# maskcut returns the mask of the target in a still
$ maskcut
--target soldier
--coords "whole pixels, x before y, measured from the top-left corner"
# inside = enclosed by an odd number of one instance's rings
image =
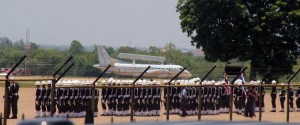
[[[249,86],[251,87],[248,87],[247,96],[247,101],[246,105],[245,112],[244,116],[247,117],[248,117],[248,116],[252,118],[253,115],[254,117],[254,110],[253,112],[254,108],[253,107],[255,102],[256,94],[253,88],[253,86]]]
[[[295,111],[300,112],[300,86],[298,86],[298,90],[297,88],[295,96],[296,98],[296,102],[297,110]]]
[[[41,90],[42,104],[42,117],[46,117],[46,109],[48,98],[47,100],[48,96],[46,94],[46,90],[45,85],[47,84],[46,81],[42,81],[41,85],[42,84]]]
[[[80,109],[80,100],[79,96],[80,96],[79,88],[73,88],[73,98],[72,96],[73,100],[73,108],[74,112],[73,117],[77,118],[79,117]],[[80,81],[76,80],[72,82],[74,83],[73,84],[77,86],[80,85]]]
[[[271,98],[272,108],[270,112],[276,112],[276,102],[277,94],[277,90],[276,86],[273,86],[270,94]],[[274,85],[276,85],[276,81],[274,80],[272,80],[271,84]]]
[[[18,95],[19,89],[19,85],[15,80],[14,82],[14,78],[12,78],[11,85],[10,89],[11,89],[12,98],[11,99],[12,111],[13,117],[12,115],[11,119],[17,119],[18,105],[19,93]]]
[[[99,95],[100,97],[99,92],[99,88],[97,88],[98,84],[96,81],[95,86],[96,84],[95,93],[95,98],[94,111],[94,117],[97,117],[98,115],[98,107]]]
[[[212,113],[210,114],[215,115],[217,114],[216,109],[216,95],[217,91],[215,86],[213,85],[215,85],[215,81],[213,79],[211,82],[212,87],[211,85],[211,96],[210,94],[211,98],[211,107]]]
[[[117,88],[116,89],[117,100],[116,98],[117,105],[117,115],[120,116],[122,115],[123,111],[122,107],[123,105],[123,98],[124,100],[123,95],[124,97],[123,89],[125,89],[120,87],[121,83],[120,80],[117,80],[116,82],[116,86],[120,86]],[[123,82],[122,84],[124,84]]]
[[[147,88],[148,92],[147,90],[147,98],[148,96],[147,100],[147,104],[148,114],[146,115],[151,116],[153,115],[153,113],[154,108],[153,105],[154,105],[153,102],[153,97],[154,93],[153,88]],[[151,86],[151,84],[152,86],[155,81],[156,83],[156,81],[151,80],[147,82],[147,85]]]
[[[160,96],[161,92],[160,87],[155,87],[157,88],[153,88],[155,89],[155,93],[156,93],[154,97],[155,108],[155,112],[154,115],[159,116],[160,116],[160,108],[161,98],[161,94]],[[157,80],[156,85],[160,85],[161,83],[158,81]]]
[[[180,92],[179,96],[180,100],[180,116],[185,117],[187,115],[186,110],[186,106],[187,96],[187,92],[185,88],[186,87],[180,87]]]
[[[220,100],[221,92],[221,88],[222,87],[218,86],[219,85],[223,84],[219,81],[214,85],[217,85],[218,87],[216,87],[215,104],[216,102],[216,113],[218,116],[220,112],[220,108],[221,106],[220,107],[221,98]]]
[[[102,88],[101,91],[101,98],[102,112],[102,116],[106,116],[107,114],[107,109],[106,104],[108,97],[108,88]],[[106,81],[104,80],[102,80],[101,83],[102,86],[106,86]]]
[[[285,87],[283,86],[282,87],[279,95],[280,99],[281,108],[280,112],[284,112],[284,104],[286,97],[285,98],[286,92]],[[282,85],[284,85],[284,83],[280,84]]]
[[[164,80],[163,85],[164,83],[164,87],[165,85],[163,92],[164,92],[163,99],[164,97],[164,102],[163,102],[165,110],[164,114],[165,112],[166,114],[167,107],[167,103],[166,105],[167,101],[167,87],[166,87],[168,83],[168,80]]]
[[[130,115],[129,111],[130,103],[131,97],[130,99],[131,95],[131,88],[124,88],[123,93],[124,93],[123,98],[124,96],[123,107],[123,116],[128,116]],[[124,87],[128,86],[134,82],[131,80],[126,80],[124,85],[126,86]]]
[[[172,110],[171,109],[171,114],[179,114],[180,108],[180,104],[179,100],[180,102],[179,95],[180,91],[180,87],[173,87],[172,86],[171,91],[170,93],[173,95],[170,95],[170,99],[172,100],[171,103],[172,105],[170,106]],[[184,80],[177,80],[176,85],[184,84]],[[171,83],[174,84],[176,83]]]
[[[36,95],[35,104],[36,114],[36,118],[42,117],[41,116],[41,110],[40,112],[41,108],[41,103],[42,99],[41,96],[41,92],[40,83],[41,85],[40,81],[36,81],[35,85],[36,87]]]
[[[108,97],[108,103],[107,101],[108,109],[108,115],[112,115],[111,116],[114,114],[115,104],[115,88],[109,88],[107,89]],[[115,80],[114,80],[111,78],[108,80],[109,86],[114,86],[116,84]]]
[[[236,97],[237,95],[237,103],[238,111],[236,113],[239,115],[243,114],[242,113],[242,109],[243,103],[242,105],[243,101],[243,86],[239,86],[237,90]],[[239,80],[238,85],[242,85],[242,81],[241,83]]]
[[[294,92],[292,87],[290,87],[289,90],[289,103],[290,107],[289,108],[290,112],[293,112],[294,110],[294,106],[293,108],[294,104],[293,106],[294,102],[294,97],[293,99],[294,95]]]
[[[192,86],[194,87],[190,87],[191,89],[190,88],[191,94],[191,99],[190,106],[192,107],[191,110],[191,115],[193,115],[197,114],[197,106],[198,108],[197,103],[197,91],[196,87]],[[191,85],[195,85],[195,81],[194,80],[190,80],[189,83]]]
[[[142,104],[141,102],[142,106],[141,109],[142,107],[141,114],[143,116],[147,116],[148,115],[147,111],[148,107],[147,103],[148,104],[147,100],[148,102],[148,89],[146,88],[142,88],[142,95],[141,93],[142,99]],[[147,85],[147,81],[145,80],[143,80],[143,86],[146,86]]]
[[[135,91],[134,94],[135,101],[134,106],[134,115],[136,116],[140,116],[140,107],[139,109],[141,101],[139,97],[140,97],[141,93],[141,88],[138,87],[133,90]],[[141,86],[142,84],[142,80],[138,80],[137,82],[137,86]]]
[[[233,97],[235,109],[234,113],[235,111],[237,114],[238,110],[238,102],[237,98],[238,86],[234,86],[233,89]],[[236,80],[234,83],[234,85],[237,85],[239,81],[240,80]]]
[[[68,95],[69,99],[69,113],[68,114],[70,118],[76,117],[75,116],[75,94],[74,93],[75,89],[72,87],[70,88],[69,89]],[[71,81],[71,84],[73,85],[77,84],[73,81]]]
[[[63,85],[62,84],[62,81],[58,81],[58,82],[57,84],[58,88],[56,88],[57,93],[56,96],[57,100],[56,100],[58,111],[58,117],[62,118],[63,116],[63,97],[64,99],[63,94],[63,88],[59,88],[59,86]]]
[[[48,82],[47,80],[47,86],[46,91],[47,101],[46,106],[47,112],[46,116],[49,117],[51,116],[51,83],[53,83],[49,80]]]

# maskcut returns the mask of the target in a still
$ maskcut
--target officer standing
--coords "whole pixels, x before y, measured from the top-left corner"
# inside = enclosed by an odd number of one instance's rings
[[[286,97],[285,98],[286,92],[285,88],[286,87],[282,86],[282,88],[279,95],[280,99],[281,108],[280,112],[284,112],[284,104]],[[283,83],[280,85],[284,85],[284,83]]]
[[[181,112],[180,110],[180,116],[185,117],[187,115],[186,110],[186,106],[187,96],[187,92],[185,88],[186,87],[180,87],[180,92],[179,96],[180,100],[180,108]]]
[[[269,112],[276,112],[276,104],[277,90],[276,86],[273,86],[271,90],[270,96],[271,96],[272,110]],[[274,80],[272,80],[271,84],[274,85],[276,85],[276,81]]]
[[[253,107],[255,102],[256,94],[253,88],[253,86],[251,86],[248,88],[247,97],[247,101],[245,109],[245,113],[244,116],[247,117],[248,117],[248,116],[252,118],[253,115],[254,117],[254,109]]]
[[[12,105],[12,111],[13,117],[12,115],[11,119],[17,119],[18,105],[19,94],[18,96],[19,89],[19,85],[16,81],[12,80],[11,82],[12,86],[11,84],[12,99],[11,101]]]
[[[36,118],[41,117],[41,110],[40,112],[41,108],[41,100],[42,102],[41,94],[40,81],[38,81],[35,83],[36,89],[36,95],[35,104],[36,114]]]
[[[295,111],[300,112],[300,86],[298,86],[298,90],[297,88],[295,96],[296,98],[296,102],[297,110]]]
[[[290,87],[289,90],[289,98],[288,96],[289,100],[289,105],[290,105],[289,109],[290,107],[289,111],[292,112],[294,111],[294,106],[293,108],[294,104],[293,106],[294,102],[294,92],[292,87]]]

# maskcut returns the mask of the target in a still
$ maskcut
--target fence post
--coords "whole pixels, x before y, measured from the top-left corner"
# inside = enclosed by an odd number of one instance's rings
[[[130,110],[131,112],[130,117],[130,121],[133,122],[134,122],[133,115],[134,101],[134,93],[135,83],[147,72],[150,68],[150,66],[148,66],[135,80],[132,84],[131,91],[131,101]]]
[[[201,94],[201,89],[202,83],[207,77],[216,67],[215,65],[201,80],[199,84],[198,91],[199,92],[198,95],[198,119],[200,122],[201,118],[201,106],[202,108],[201,104],[202,106],[201,102],[202,104],[201,100],[202,92]]]
[[[108,65],[104,71],[103,69],[103,71],[93,82],[92,95],[91,110],[91,111],[94,117],[95,105],[95,85],[98,80],[102,77],[111,66],[112,65]],[[94,121],[93,117],[92,120],[93,122],[91,123],[94,123]]]
[[[50,109],[51,113],[50,112],[52,118],[54,114],[55,105],[53,104],[55,104],[54,100],[55,96],[56,82],[55,78],[57,74],[61,71],[63,67],[65,67],[68,62],[72,60],[71,59],[74,57],[72,56],[71,56],[63,63],[64,64],[60,66],[60,68],[53,73],[52,76],[53,80],[52,78],[51,93],[51,105]]]
[[[8,94],[9,78],[10,74],[19,66],[26,57],[26,55],[24,55],[13,67],[7,74],[5,77],[6,77],[5,86],[5,92],[4,99],[5,97],[4,108],[4,119],[3,124],[6,125],[7,125],[7,120],[9,116],[8,115],[8,104],[9,106],[8,99]]]
[[[166,120],[169,121],[169,117],[170,103],[170,88],[171,90],[170,86],[171,82],[179,76],[186,68],[185,66],[181,71],[174,76],[168,83],[167,90],[167,104],[166,102],[167,107],[166,110],[167,108]]]
[[[293,79],[300,71],[300,69],[298,69],[298,71],[289,79],[287,85],[288,83],[287,88],[287,92],[286,90],[287,94],[287,119],[286,120],[288,124],[289,122],[289,112],[290,114],[289,109],[289,100],[290,92],[289,94],[290,84]]]
[[[262,116],[262,81],[260,82],[259,91],[259,122],[261,122]]]
[[[246,67],[231,81],[230,88],[231,88],[230,91],[231,89],[230,96],[230,111],[229,109],[230,117],[230,121],[232,121],[232,117],[233,107],[233,84],[236,80],[239,76],[240,77],[241,74],[245,72],[244,71],[248,68]]]

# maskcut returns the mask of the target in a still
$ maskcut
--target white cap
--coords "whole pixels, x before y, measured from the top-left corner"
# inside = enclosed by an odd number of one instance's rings
[[[115,81],[116,85],[120,85],[121,83],[121,81],[120,80],[113,80],[113,83]]]
[[[102,85],[106,85],[106,81],[104,80],[102,80],[101,83]]]
[[[161,85],[161,82],[159,81],[156,82],[157,85]]]
[[[36,81],[35,84],[36,85],[41,85],[40,81]]]
[[[273,84],[276,84],[276,81],[274,80],[273,79],[271,83]]]
[[[254,81],[250,81],[249,85],[250,84],[254,84]]]
[[[164,80],[163,83],[166,84],[170,81],[167,80]]]
[[[41,84],[42,85],[46,85],[48,83],[46,81],[42,81]]]
[[[49,80],[47,82],[48,86],[50,83],[50,86],[52,82]]]

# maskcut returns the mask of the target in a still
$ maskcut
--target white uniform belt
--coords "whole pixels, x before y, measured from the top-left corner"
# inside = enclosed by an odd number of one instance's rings
[[[18,96],[18,93],[13,93],[13,95]]]

